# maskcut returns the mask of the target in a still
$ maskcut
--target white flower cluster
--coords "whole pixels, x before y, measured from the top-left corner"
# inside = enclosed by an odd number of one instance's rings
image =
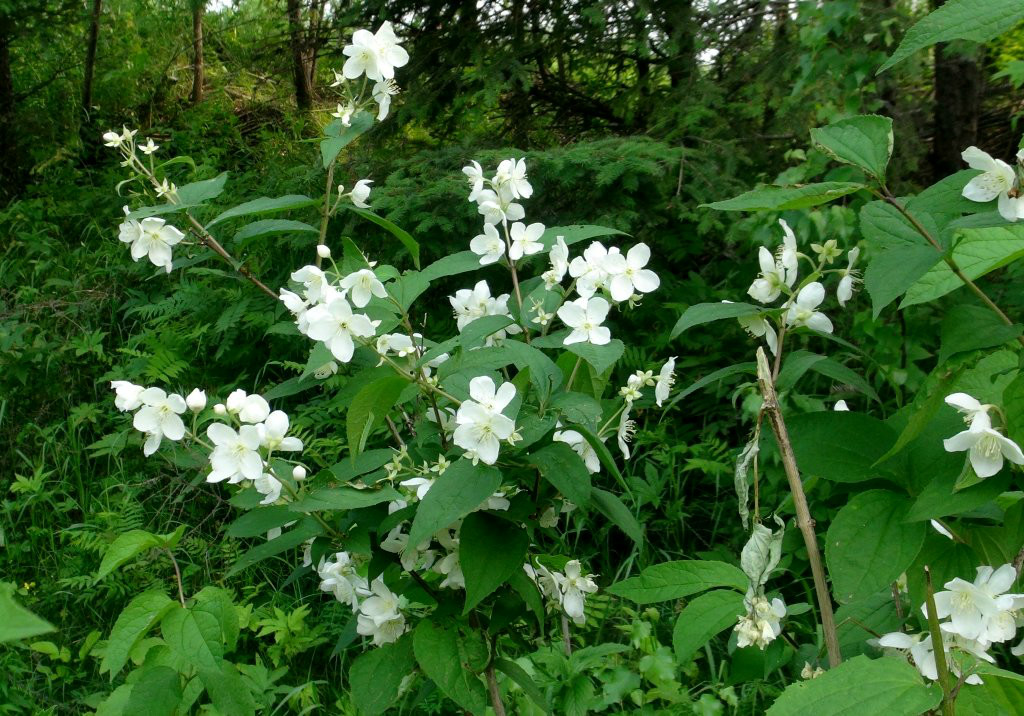
[[[781,621],[787,614],[787,609],[783,601],[779,598],[775,598],[769,601],[763,594],[748,593],[744,599],[744,604],[747,610],[746,614],[740,616],[739,620],[734,630],[737,634],[737,647],[741,648],[754,645],[763,650],[771,642],[782,632]]]
[[[969,167],[982,172],[967,183],[962,191],[962,195],[969,200],[982,203],[998,199],[997,205],[1000,215],[1006,220],[1012,222],[1024,218],[1024,198],[1021,194],[1020,180],[1016,169],[1000,159],[996,159],[977,147],[972,146],[962,152],[962,157]],[[1016,156],[1018,168],[1024,162],[1024,150],[1020,150]]]
[[[551,571],[539,563],[534,566],[528,563],[523,566],[524,570],[550,604],[562,609],[567,617],[571,618],[577,625],[585,624],[585,603],[587,595],[597,592],[598,587],[593,578],[597,575],[583,573],[580,560],[569,560],[564,567],[564,572]]]
[[[514,420],[502,413],[516,397],[516,387],[510,382],[504,382],[497,389],[491,377],[481,376],[470,380],[470,399],[463,401],[454,417],[456,425],[453,436],[455,444],[463,448],[474,463],[478,461],[491,465],[497,461],[501,440],[513,444],[519,439]]]
[[[316,571],[321,580],[320,589],[332,593],[338,601],[349,606],[357,618],[357,634],[372,637],[374,645],[378,646],[396,641],[408,628],[403,611],[407,606],[407,600],[390,590],[381,577],[377,577],[371,585],[360,573],[360,564],[347,552],[337,552],[332,560],[321,559]]]
[[[623,397],[624,401],[619,418],[617,433],[617,443],[625,459],[630,459],[631,455],[628,445],[635,433],[635,422],[630,418],[633,402],[641,397],[643,388],[653,386],[656,405],[660,408],[669,395],[671,388],[674,383],[674,374],[676,357],[672,355],[662,366],[656,378],[652,371],[637,371],[627,378],[627,384],[619,389],[619,395]]]
[[[794,293],[794,288],[799,274],[799,259],[807,257],[799,252],[795,234],[784,219],[778,219],[784,233],[783,242],[774,256],[766,247],[759,247],[758,258],[760,273],[746,292],[750,297],[765,305],[772,304],[785,292],[783,325],[789,328],[805,327],[821,332],[830,333],[834,330],[831,320],[817,309],[825,299],[827,293],[822,283],[816,280],[807,283]],[[859,258],[860,248],[853,248],[847,254],[847,267],[826,270],[842,253],[833,239],[823,245],[812,244],[812,249],[818,256],[819,262],[812,277],[816,278],[826,272],[836,273],[841,277],[835,294],[841,307],[852,298],[856,285],[861,281],[859,271],[855,268]],[[764,338],[773,355],[778,352],[778,334],[771,322],[763,315],[738,317],[739,324],[754,338]]]
[[[1015,442],[1005,437],[993,428],[989,411],[997,406],[984,404],[966,393],[955,393],[946,397],[945,402],[964,414],[969,428],[944,441],[945,450],[951,452],[968,451],[968,459],[978,478],[986,478],[996,474],[1002,469],[1004,458],[1015,464],[1024,465],[1024,454]]]
[[[509,293],[493,297],[489,286],[486,280],[481,280],[471,289],[461,289],[456,291],[455,295],[448,297],[456,319],[457,327],[460,332],[473,321],[484,316],[506,316],[512,318],[508,308]],[[484,344],[488,346],[498,344],[509,335],[516,335],[522,332],[522,328],[513,323],[487,337]]]
[[[347,58],[340,73],[336,72],[332,87],[344,86],[345,102],[338,104],[337,109],[332,115],[340,119],[344,126],[351,126],[351,118],[363,105],[362,98],[351,87],[349,83],[364,76],[374,83],[371,92],[371,98],[377,105],[377,118],[380,122],[388,116],[392,97],[398,94],[400,90],[394,79],[396,68],[405,66],[409,60],[409,55],[401,45],[391,23],[385,21],[375,34],[365,29],[355,30],[351,44],[343,47],[343,53]]]
[[[299,452],[304,448],[301,439],[287,435],[290,420],[282,410],[272,411],[266,400],[258,395],[249,395],[239,388],[231,393],[224,404],[215,405],[213,411],[216,416],[229,417],[238,428],[222,422],[212,422],[205,431],[212,445],[209,457],[211,471],[205,480],[210,483],[226,481],[233,484],[246,482],[266,497],[261,504],[272,504],[280,499],[283,485],[268,464],[272,452]],[[126,381],[112,381],[111,386],[115,391],[115,405],[121,412],[136,410],[132,425],[146,436],[143,452],[148,457],[158,449],[163,438],[178,442],[188,433],[192,439],[196,436],[187,430],[181,415],[190,410],[196,418],[207,406],[207,397],[204,391],[195,388],[185,399],[178,394],[168,394],[160,388],[139,386]],[[295,466],[291,476],[300,481],[306,474],[303,466]]]
[[[1010,641],[1015,637],[1018,626],[1024,626],[1024,594],[1006,594],[1016,579],[1017,573],[1012,564],[1006,564],[996,569],[990,566],[978,566],[976,578],[973,583],[956,578],[945,584],[946,591],[939,592],[934,595],[937,618],[944,621],[940,623],[944,651],[948,655],[953,648],[994,664],[994,658],[987,653],[992,644]],[[938,679],[932,636],[928,633],[910,634],[894,632],[882,636],[876,641],[879,646],[909,652],[910,658],[923,676],[932,680]],[[961,677],[957,660],[946,658],[951,671]],[[979,684],[983,681],[976,673],[965,678],[967,684]],[[1017,656],[1024,654],[1024,640],[1010,651]],[[926,605],[921,606],[922,613],[927,620]]]

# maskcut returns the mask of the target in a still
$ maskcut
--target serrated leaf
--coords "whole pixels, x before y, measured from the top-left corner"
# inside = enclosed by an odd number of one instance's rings
[[[687,663],[707,641],[722,631],[737,624],[737,617],[745,612],[743,595],[738,592],[730,590],[712,590],[691,600],[680,613],[673,631],[673,647],[677,661],[681,664]]]
[[[749,579],[738,567],[724,562],[707,560],[680,560],[657,564],[643,570],[640,575],[623,580],[607,587],[608,593],[642,604],[674,600],[714,588],[727,587],[743,592],[748,588]]]
[[[136,645],[176,604],[162,590],[150,590],[133,598],[118,617],[111,632],[99,673],[110,673],[111,681],[116,676],[127,662],[130,654]]]
[[[567,444],[559,442],[554,442],[529,455],[530,462],[537,467],[542,477],[550,483],[565,497],[576,505],[585,506],[591,501],[591,477],[579,455]]]
[[[587,342],[575,343],[565,346],[570,352],[580,357],[593,367],[594,371],[599,375],[603,374],[611,368],[623,355],[625,347],[622,341],[618,339],[612,339],[605,345],[595,345]]]
[[[893,149],[893,139],[892,122],[890,118],[877,115],[861,115],[840,120],[824,127],[815,128],[810,131],[812,141],[819,148],[835,160],[858,167],[877,179],[884,180],[885,171]]]
[[[419,504],[409,532],[409,544],[418,544],[438,531],[447,527],[477,508],[498,489],[501,483],[501,474],[496,468],[482,464],[473,465],[469,459],[461,458],[448,467],[438,478]]]
[[[414,632],[413,643],[416,659],[423,671],[438,687],[442,693],[464,709],[475,714],[483,714],[487,707],[487,698],[484,686],[479,677],[471,671],[473,659],[463,638],[455,627],[442,625],[430,620],[422,620]]]
[[[875,466],[877,462],[897,440],[897,433],[883,422],[862,413],[838,411],[820,411],[787,418],[787,425],[799,469],[804,473],[837,482],[861,482],[882,477],[898,480],[902,477],[898,464],[891,463]]]
[[[959,353],[998,346],[1013,340],[1021,334],[1024,328],[1021,324],[1008,325],[987,307],[964,304],[950,307],[942,323],[938,363],[942,364],[951,357]]]
[[[778,211],[807,208],[830,202],[865,188],[864,184],[848,182],[824,182],[814,184],[791,186],[762,185],[737,197],[700,206],[723,211]]]
[[[125,714],[145,714],[149,716],[175,716],[182,696],[181,678],[175,670],[167,666],[153,666],[142,669],[134,683],[125,710]]]
[[[151,549],[158,547],[163,544],[161,537],[143,530],[132,530],[120,536],[107,548],[98,570],[94,578],[97,582],[122,565],[133,559],[137,556]]]
[[[462,614],[466,614],[517,572],[522,570],[530,540],[522,527],[505,519],[483,512],[475,512],[466,516],[460,529],[459,563],[465,578],[466,603]]]
[[[327,136],[320,143],[321,153],[324,166],[326,167],[334,161],[341,150],[373,126],[373,115],[368,112],[362,110],[355,113],[350,119],[350,125],[345,127],[340,118],[333,121],[325,127],[324,131]]]
[[[353,701],[361,713],[371,716],[385,713],[397,700],[402,682],[415,669],[415,659],[413,651],[413,634],[406,634],[394,643],[386,644],[363,653],[353,661],[349,671],[350,694]]]

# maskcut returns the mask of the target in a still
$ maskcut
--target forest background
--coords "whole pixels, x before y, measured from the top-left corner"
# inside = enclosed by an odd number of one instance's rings
[[[0,713],[83,713],[107,685],[88,653],[131,596],[151,584],[167,584],[167,571],[140,565],[97,583],[91,579],[109,542],[133,527],[164,534],[185,523],[183,579],[198,586],[220,578],[245,544],[221,533],[232,512],[224,499],[181,465],[147,470],[110,405],[109,380],[191,385],[205,381],[256,388],[280,383],[302,371],[309,347],[271,330],[284,313],[209,261],[169,277],[128,260],[116,232],[122,204],[114,191],[122,172],[99,136],[124,124],[195,163],[195,179],[231,172],[224,207],[253,196],[318,195],[323,181],[315,144],[334,107],[329,84],[351,30],[392,20],[412,59],[402,72],[392,118],[343,153],[335,172],[339,184],[373,178],[373,209],[415,235],[428,261],[461,249],[476,232],[475,206],[465,201],[463,164],[525,155],[536,192],[530,212],[550,225],[590,223],[617,228],[652,247],[668,304],[642,306],[624,339],[623,374],[676,353],[680,384],[687,386],[751,348],[739,328],[669,338],[681,310],[700,301],[730,298],[753,277],[753,256],[777,231],[773,215],[742,218],[700,208],[762,182],[793,183],[843,178],[822,153],[808,149],[808,129],[854,114],[882,113],[893,118],[898,141],[888,176],[894,192],[912,191],[963,168],[960,151],[974,144],[1001,158],[1015,155],[1024,107],[1024,29],[985,44],[959,41],[916,55],[881,76],[875,73],[914,20],[941,3],[904,0],[743,0],[366,2],[237,0],[231,3],[141,0],[0,0],[0,577],[17,585],[20,601],[58,626],[59,634],[35,650],[0,646]],[[735,455],[750,427],[757,389],[734,375],[674,403],[668,414],[641,422],[636,451],[646,457],[626,469],[631,511],[645,527],[649,542],[642,550],[609,526],[576,531],[574,543],[608,583],[659,561],[695,556],[733,561],[743,540],[731,486]],[[308,618],[316,587],[296,581],[275,591],[292,566],[282,561],[262,564],[245,578],[222,580],[254,609],[242,648],[273,668],[288,667],[288,708],[346,709],[344,615]],[[846,339],[871,350],[873,361],[862,366],[867,382],[918,389],[939,346],[938,303],[885,313],[876,321],[864,302],[844,315]],[[757,701],[780,691],[784,680],[739,688],[762,663],[708,680],[673,664],[671,672],[707,713],[757,711]],[[246,266],[271,286],[282,286],[311,249],[309,237],[234,243]],[[292,417],[319,467],[336,463],[346,442],[321,426],[338,420],[345,406],[326,394]],[[855,215],[863,200],[855,197],[793,216],[794,229],[806,241],[858,242]],[[352,217],[332,224],[332,240],[351,235],[385,261],[402,264],[400,245]],[[665,624],[606,597],[607,633],[665,632]],[[825,380],[792,397],[799,405],[821,407],[847,395]],[[1019,266],[994,280],[1001,305],[1018,316],[1024,296],[1007,289],[1020,280]],[[651,682],[660,662],[638,656],[630,668]],[[445,709],[436,693],[425,695],[419,709]],[[445,307],[422,319],[452,325]]]

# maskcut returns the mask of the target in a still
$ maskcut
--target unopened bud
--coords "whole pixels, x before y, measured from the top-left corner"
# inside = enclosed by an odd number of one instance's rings
[[[227,414],[227,409],[225,405],[221,403],[219,403],[214,406],[214,411],[217,416],[222,416]]]
[[[197,388],[192,391],[186,398],[186,404],[189,409],[195,413],[201,412],[205,407],[207,403],[207,397],[204,391],[200,390]]]
[[[316,247],[316,249],[318,256],[325,259],[331,257],[331,251],[329,247],[323,244],[321,244]]]
[[[293,468],[292,475],[295,480],[302,480],[306,478],[307,472],[305,468],[300,465],[298,465]]]

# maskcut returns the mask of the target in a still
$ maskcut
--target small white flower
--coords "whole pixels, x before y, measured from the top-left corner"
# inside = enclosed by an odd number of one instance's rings
[[[207,397],[204,391],[196,388],[186,396],[185,401],[188,408],[194,413],[199,413],[204,409],[207,403]]]
[[[349,291],[352,303],[356,307],[365,307],[373,296],[380,298],[386,298],[388,294],[382,283],[371,269],[362,269],[344,277],[340,283],[341,288]]]
[[[662,406],[664,400],[668,398],[671,388],[674,383],[675,356],[671,356],[663,365],[655,382],[655,393],[656,403],[658,407]]]
[[[341,294],[331,299],[329,303],[311,308],[308,313],[309,327],[308,334],[310,338],[324,342],[337,360],[346,363],[351,360],[355,347],[353,337],[371,338],[376,331],[368,316],[361,314],[354,314],[348,302]]]
[[[624,459],[629,460],[631,455],[628,444],[635,436],[636,426],[635,421],[631,420],[629,416],[630,412],[628,403],[621,413],[617,433],[617,439],[618,445],[623,455]]]
[[[596,452],[591,445],[578,431],[570,430],[561,431],[557,429],[552,436],[552,440],[566,443],[581,457],[587,469],[591,474],[597,474],[600,470],[600,459]]]
[[[346,604],[354,611],[358,610],[360,597],[368,597],[371,593],[365,579],[358,574],[356,563],[347,552],[338,552],[333,560],[322,560],[316,571],[321,580],[320,589],[327,592],[331,592],[339,602]]]
[[[282,489],[282,483],[275,477],[268,473],[263,473],[260,477],[256,478],[253,483],[254,488],[266,497],[259,503],[262,505],[269,505],[275,503],[280,497]]]
[[[776,300],[781,294],[784,286],[791,287],[796,277],[794,272],[788,272],[781,261],[777,261],[770,251],[763,246],[759,248],[758,259],[761,271],[760,275],[750,286],[747,293],[756,300],[764,304],[768,304]]]
[[[340,119],[343,126],[347,127],[351,127],[351,119],[356,109],[356,108],[351,102],[344,105],[339,103],[335,112],[331,112],[331,116]]]
[[[1024,202],[1011,193],[1015,194],[1016,174],[1012,166],[1001,160],[993,157],[973,145],[962,152],[962,157],[969,167],[984,172],[967,183],[962,192],[963,197],[976,202],[987,202],[998,198],[998,209],[1001,216],[1006,220],[1011,222],[1021,218],[1024,211]]]
[[[571,277],[577,280],[577,290],[582,297],[590,297],[600,289],[606,287],[609,277],[606,267],[609,254],[619,253],[616,248],[608,249],[599,242],[594,241],[584,251],[582,256],[575,257],[569,264],[569,273]]]
[[[613,299],[618,302],[628,301],[635,292],[642,293],[651,293],[659,287],[660,279],[654,271],[644,268],[650,259],[651,253],[646,244],[641,243],[634,246],[624,256],[620,253],[610,254],[605,258],[604,269],[610,277],[609,291]]]
[[[304,293],[307,300],[313,302],[318,302],[324,299],[329,285],[325,274],[319,267],[308,265],[299,269],[291,274],[291,280],[304,285],[305,289]],[[294,314],[299,312],[292,307],[297,304],[289,305],[289,301],[284,302]],[[282,300],[285,300],[286,293],[282,290]],[[301,309],[305,306],[295,306]],[[292,296],[291,292],[287,292]]]
[[[364,179],[356,182],[356,183],[349,195],[354,205],[360,208],[366,209],[370,208],[369,204],[365,202],[369,197],[371,190],[370,184],[374,182],[371,180]]]
[[[823,301],[825,297],[825,290],[822,284],[818,282],[813,282],[804,286],[791,304],[786,315],[787,325],[794,328],[802,326],[824,333],[832,333],[833,325],[826,315],[815,310]]]
[[[299,438],[286,436],[289,426],[289,419],[283,411],[277,410],[270,413],[264,421],[256,426],[259,432],[261,446],[269,450],[288,451],[299,451],[303,449],[303,443]]]
[[[414,477],[398,483],[413,492],[418,500],[422,500],[433,486],[437,478],[423,477]]]
[[[255,480],[263,474],[263,461],[258,451],[260,444],[260,433],[255,425],[242,425],[237,432],[228,425],[214,422],[207,427],[207,435],[215,446],[210,455],[212,470],[207,477],[207,482],[214,483],[227,480],[231,483],[238,483],[246,479]]]
[[[592,578],[596,575],[586,575],[582,573],[581,563],[577,560],[571,560],[565,564],[564,574],[555,571],[552,575],[561,594],[561,602],[563,610],[576,624],[581,625],[585,623],[585,616],[584,612],[586,596],[597,591],[598,587]]]
[[[964,415],[965,422],[969,425],[980,415],[988,416],[988,410],[995,406],[987,404],[983,404],[972,396],[962,392],[949,394],[945,399],[946,403],[960,412]]]
[[[500,237],[497,230],[493,224],[484,224],[483,233],[474,237],[470,243],[470,247],[471,251],[481,257],[480,262],[481,265],[488,265],[497,262],[505,253],[506,247],[504,239]]]
[[[237,416],[241,422],[253,424],[263,422],[270,413],[270,407],[265,399],[258,395],[247,395],[243,389],[237,389],[228,396],[226,403],[227,411]]]
[[[482,168],[477,161],[471,160],[471,164],[466,166],[461,170],[466,176],[469,182],[471,188],[468,200],[472,202],[476,201],[483,188],[484,180]]]
[[[293,468],[292,473],[292,478],[298,481],[304,480],[307,476],[307,471],[302,465],[298,465]]]
[[[778,346],[778,337],[774,328],[771,323],[760,315],[753,315],[751,316],[741,316],[737,319],[741,327],[752,337],[758,338],[763,337],[770,350],[773,355],[777,354]]]
[[[387,79],[382,82],[376,82],[372,91],[372,96],[378,105],[378,110],[377,121],[383,121],[388,115],[390,110],[391,98],[399,93],[400,89],[393,79]]]
[[[122,134],[112,130],[103,133],[102,138],[106,147],[120,147],[122,140]]]
[[[147,155],[151,155],[156,152],[160,147],[154,143],[152,138],[148,138],[144,144],[139,145],[139,150]]]
[[[835,403],[833,410],[839,412],[849,412],[850,410],[845,400],[841,399]]]
[[[126,381],[118,380],[111,382],[111,387],[116,391],[115,400],[115,407],[122,412],[135,410],[143,405],[140,395],[147,389],[143,386],[136,385]]]
[[[978,566],[976,580],[972,583],[959,578],[954,579],[944,585],[947,590],[934,594],[937,618],[941,619],[950,618],[950,623],[943,625],[944,630],[967,639],[985,643],[1006,641],[1014,637],[1015,627],[1012,617],[1007,624],[1004,614],[1013,611],[1016,603],[1023,595],[1005,593],[1011,587],[1017,576],[1012,564],[1006,564],[995,570],[990,566]]]
[[[456,427],[453,437],[455,444],[471,453],[486,464],[495,464],[499,453],[500,442],[512,436],[515,428],[514,421],[500,412],[515,398],[515,386],[510,383],[504,383],[496,390],[493,382],[488,376],[482,376],[473,379],[470,384],[471,398],[461,404],[456,414]]]
[[[533,255],[543,250],[543,245],[539,240],[545,229],[544,225],[540,223],[534,223],[527,226],[520,222],[514,222],[510,229],[511,245],[509,249],[509,259],[518,260],[524,256]]]
[[[368,79],[379,81],[384,80],[383,67],[386,64],[381,56],[381,49],[374,34],[364,29],[358,29],[353,35],[352,44],[343,47],[343,54],[348,58],[344,63],[342,71],[345,78],[352,80],[365,74]],[[391,68],[389,77],[394,77],[393,67]]]
[[[524,159],[508,159],[499,163],[494,183],[502,187],[507,187],[513,197],[517,199],[528,199],[532,196],[533,190],[527,179],[527,171]]]
[[[486,223],[495,224],[505,221],[519,221],[525,217],[525,211],[520,204],[511,201],[511,195],[507,198],[502,196],[490,189],[484,189],[477,193],[476,200],[478,204],[478,212],[483,216]]]
[[[163,437],[176,441],[184,437],[185,427],[180,415],[186,411],[187,406],[183,398],[176,394],[167,394],[162,389],[153,387],[143,390],[138,397],[143,405],[134,416],[133,425],[136,429],[147,434],[148,438],[144,446],[144,453],[147,457],[155,452]]]
[[[742,648],[748,646],[755,645],[762,650],[782,632],[780,620],[786,616],[787,610],[783,600],[776,598],[770,601],[764,595],[753,595],[749,593],[744,600],[747,611],[746,615],[741,615],[734,630],[737,634],[737,647]]]
[[[325,259],[331,257],[331,251],[329,247],[323,244],[319,244],[316,248],[316,251],[319,257]]]
[[[573,329],[562,342],[566,345],[582,342],[588,342],[594,345],[604,345],[609,343],[611,339],[610,330],[601,324],[606,318],[611,305],[604,299],[596,296],[588,298],[582,297],[574,301],[563,304],[557,311],[558,317],[569,327]]]
[[[546,288],[549,290],[562,281],[569,268],[569,251],[563,235],[556,236],[555,242],[549,253],[549,259],[551,268],[542,275]]]
[[[969,451],[969,460],[978,478],[985,478],[996,474],[1002,469],[1004,458],[1015,464],[1024,465],[1024,454],[1015,442],[1005,437],[991,427],[991,419],[986,412],[979,412],[973,418],[967,430],[961,432],[943,441],[944,449],[949,452]]]
[[[396,641],[406,630],[406,622],[401,610],[404,605],[404,600],[389,589],[384,583],[382,578],[378,577],[370,586],[372,595],[366,598],[358,607],[357,632],[365,636],[372,636],[375,645],[380,645]]]
[[[164,267],[169,274],[172,267],[172,247],[182,241],[184,234],[158,217],[148,217],[139,222],[127,219],[120,227],[119,240],[130,245],[130,252],[134,261],[138,261],[146,255],[154,266]]]
[[[846,302],[852,298],[855,287],[860,281],[859,272],[855,270],[855,266],[859,257],[860,249],[855,247],[847,253],[848,267],[840,271],[841,278],[837,290],[837,299],[840,305],[845,307]]]

